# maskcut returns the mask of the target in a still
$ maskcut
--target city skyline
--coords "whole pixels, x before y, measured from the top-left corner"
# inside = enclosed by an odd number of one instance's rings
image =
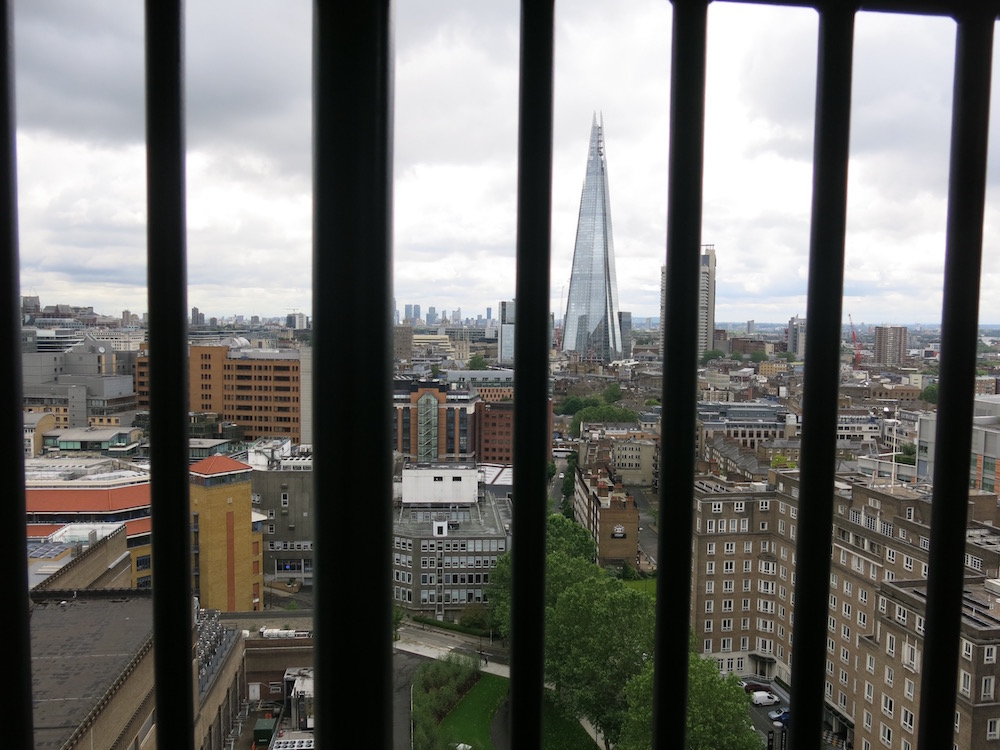
[[[269,318],[311,308],[310,5],[304,0],[275,6],[262,2],[187,5],[188,304],[213,317],[256,314]],[[22,294],[112,311],[145,309],[145,198],[141,5],[17,1],[15,10],[20,235]],[[471,7],[430,0],[397,7],[394,223],[395,297],[448,309],[481,310],[515,294],[518,5],[514,1]],[[702,243],[715,245],[719,259],[717,319],[779,321],[805,314],[816,27],[813,11],[713,3],[710,12]],[[858,14],[843,314],[858,322],[939,322],[954,25],[950,20]],[[557,8],[550,310],[566,307],[580,186],[580,156],[588,135],[581,123],[595,111],[605,114],[612,152],[619,303],[638,321],[659,316],[658,272],[665,260],[670,3],[638,0],[628,15],[591,0]],[[1000,321],[1000,264],[994,206],[987,200],[981,321]],[[990,190],[999,179],[990,168]]]

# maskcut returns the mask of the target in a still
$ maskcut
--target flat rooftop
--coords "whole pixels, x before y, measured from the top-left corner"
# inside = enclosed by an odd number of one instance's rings
[[[33,700],[34,748],[61,748],[152,635],[152,595],[131,591],[110,592],[81,592],[75,599],[72,594],[35,601],[30,619]]]

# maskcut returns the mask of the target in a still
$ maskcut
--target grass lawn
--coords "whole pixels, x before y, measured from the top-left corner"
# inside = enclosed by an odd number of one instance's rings
[[[509,680],[485,672],[476,685],[459,703],[441,724],[441,737],[446,743],[463,742],[470,744],[476,750],[495,750],[490,739],[490,727],[494,715],[506,698]],[[598,746],[578,722],[565,719],[558,711],[547,694],[543,706],[543,749],[548,750],[593,750]]]
[[[656,578],[644,578],[646,579],[630,580],[623,581],[626,587],[648,594],[655,603],[656,597],[656,588],[657,582]]]

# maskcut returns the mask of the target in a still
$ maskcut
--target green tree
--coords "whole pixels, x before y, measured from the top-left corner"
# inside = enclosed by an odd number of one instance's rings
[[[398,640],[399,636],[398,631],[404,619],[405,615],[404,609],[394,604],[392,613],[393,635],[393,641]]]
[[[602,396],[605,402],[609,404],[613,404],[622,399],[622,391],[621,386],[617,383],[611,383],[603,391]]]
[[[707,365],[711,361],[715,359],[720,359],[725,357],[725,353],[723,351],[716,349],[705,351],[701,359],[701,365]]]
[[[550,514],[547,519],[545,580],[547,605],[554,605],[560,592],[572,584],[585,578],[604,574],[594,563],[596,549],[593,539],[587,531],[561,514]],[[488,593],[491,626],[505,638],[509,637],[512,593],[512,558],[509,552],[500,557],[491,572]]]
[[[545,666],[546,681],[553,685],[556,702],[568,716],[585,718],[604,735],[607,750],[617,744],[628,713],[625,687],[629,680],[641,672],[646,662],[652,659],[655,619],[652,600],[643,593],[627,588],[617,579],[601,576],[580,580],[561,593],[554,607],[547,608],[546,625]]]
[[[557,468],[554,460],[550,460],[547,465],[546,470],[546,480],[550,482],[557,472]]]
[[[722,678],[714,661],[701,657],[692,650],[689,656],[688,683],[688,703],[685,750],[760,750],[762,742],[750,723],[748,697],[734,675]],[[652,745],[653,715],[653,665],[647,661],[640,673],[629,681],[625,689],[628,706],[628,712],[616,750],[648,750]]]
[[[585,398],[573,395],[568,397],[554,406],[554,413],[566,415],[574,415],[584,408],[604,405],[605,401],[599,398],[592,396]]]
[[[575,475],[578,464],[578,452],[572,452],[567,459],[567,466],[564,474],[562,488],[562,496],[565,498],[570,497],[574,494],[575,480]]]
[[[488,365],[485,359],[481,354],[477,353],[478,354],[473,354],[467,363],[467,368],[470,370],[484,370],[488,369]]]
[[[660,406],[660,399],[650,398],[645,400],[644,405],[647,406]]]
[[[938,384],[930,384],[921,391],[920,395],[920,399],[931,404],[936,404],[938,399]]]
[[[597,407],[586,407],[575,414],[571,424],[571,434],[575,437],[579,437],[581,424],[583,422],[628,423],[634,424],[637,420],[638,416],[636,412],[632,410],[607,404]]]
[[[487,592],[490,611],[490,624],[505,640],[510,634],[510,623],[512,596],[512,555],[508,552],[498,558],[496,564],[490,573],[490,581],[487,587]]]
[[[578,558],[593,564],[596,554],[596,548],[594,540],[588,531],[581,526],[557,514],[550,514],[547,519],[546,538],[546,548],[547,554],[562,553],[570,557]]]
[[[755,350],[749,354],[749,358],[752,362],[759,363],[768,360],[769,358],[766,352],[762,350]]]

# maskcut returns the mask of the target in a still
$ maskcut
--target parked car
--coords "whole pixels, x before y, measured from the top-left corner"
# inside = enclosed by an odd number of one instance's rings
[[[753,705],[763,706],[770,705],[777,705],[780,701],[779,697],[768,691],[756,691],[752,693],[752,701]]]
[[[768,712],[768,718],[781,723],[785,723],[790,713],[790,709],[787,707],[780,707]]]
[[[751,693],[759,691],[768,691],[769,687],[768,685],[755,681],[741,680],[739,683],[747,693]]]

